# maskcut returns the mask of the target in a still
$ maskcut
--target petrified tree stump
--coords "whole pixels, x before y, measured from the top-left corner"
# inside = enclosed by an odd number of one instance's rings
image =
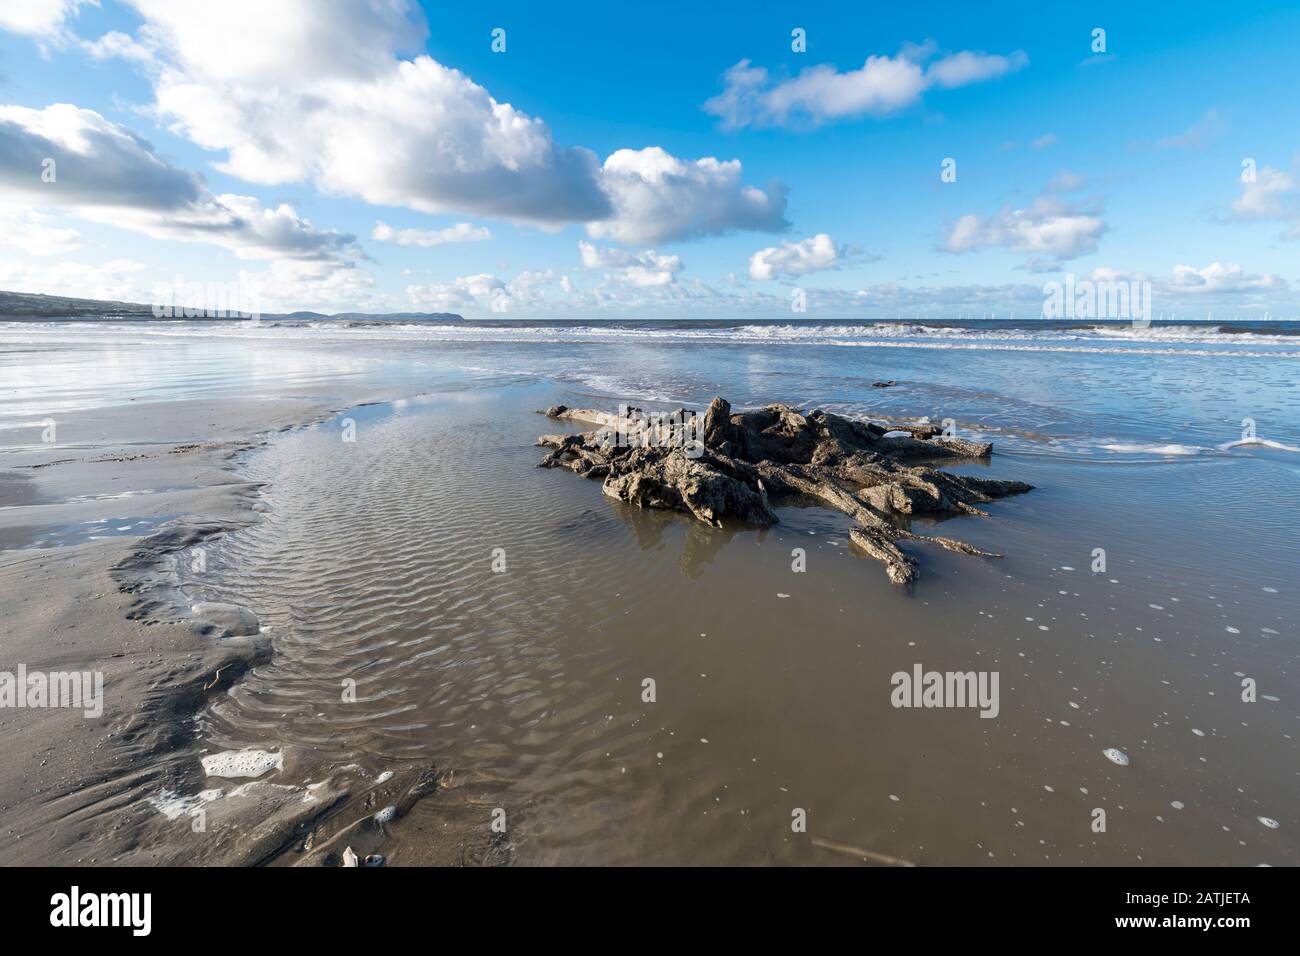
[[[598,429],[580,434],[541,436],[536,444],[551,449],[539,464],[543,467],[565,467],[582,476],[601,481],[604,494],[640,506],[685,512],[716,528],[728,517],[763,527],[778,523],[770,503],[785,496],[805,495],[853,518],[855,525],[848,534],[854,546],[884,564],[891,582],[907,586],[917,577],[917,559],[897,546],[902,540],[927,541],[959,553],[998,557],[951,538],[917,535],[901,526],[906,517],[919,514],[986,515],[977,506],[989,500],[1033,490],[1027,483],[948,474],[933,465],[987,458],[992,445],[942,437],[933,426],[885,427],[818,410],[805,414],[781,404],[732,415],[728,401],[714,397],[702,419],[685,409],[663,416],[645,416],[635,409],[617,414],[555,405],[544,412],[550,418],[594,423]]]

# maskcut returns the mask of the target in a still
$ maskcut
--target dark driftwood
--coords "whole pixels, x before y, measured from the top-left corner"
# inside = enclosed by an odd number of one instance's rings
[[[951,538],[915,534],[901,525],[910,515],[985,515],[977,506],[989,500],[1033,490],[1027,483],[948,474],[932,466],[989,457],[992,445],[941,437],[933,426],[885,427],[818,410],[804,414],[782,404],[732,415],[727,401],[714,397],[701,423],[692,412],[679,411],[661,419],[643,416],[635,408],[622,415],[555,405],[543,412],[551,418],[587,422],[601,427],[581,434],[541,436],[536,444],[551,449],[539,465],[567,468],[584,477],[601,481],[604,494],[635,505],[686,512],[716,528],[728,517],[764,527],[778,522],[770,503],[784,496],[806,495],[855,519],[849,535],[853,545],[882,563],[894,584],[909,585],[917,576],[917,560],[898,546],[899,540],[926,541],[963,554],[998,557]]]

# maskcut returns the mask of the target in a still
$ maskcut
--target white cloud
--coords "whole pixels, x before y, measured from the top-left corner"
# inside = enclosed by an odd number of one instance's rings
[[[706,111],[719,115],[727,128],[734,128],[754,121],[760,125],[785,125],[793,116],[806,115],[815,122],[870,113],[880,115],[896,111],[917,101],[926,86],[922,67],[901,57],[871,56],[859,70],[840,73],[831,65],[819,65],[805,69],[797,76],[766,89],[767,70],[748,67],[748,61],[740,61],[725,77],[730,87],[723,96],[743,89],[753,100],[736,104],[743,112],[720,113],[717,98],[705,104]],[[747,112],[753,116],[752,120],[744,118]]]
[[[390,310],[390,302],[374,292],[375,281],[373,275],[353,265],[307,260],[279,259],[270,263],[269,268],[261,271],[241,270],[236,277],[241,286],[256,290],[257,308],[262,313],[294,311],[308,309],[330,313],[349,310],[382,312]]]
[[[111,31],[94,41],[81,41],[81,48],[92,57],[99,60],[118,58],[133,61],[145,65],[153,65],[154,57],[149,48],[128,35],[117,31]]]
[[[410,302],[418,307],[436,310],[500,315],[522,309],[530,310],[530,315],[568,297],[573,290],[568,278],[548,270],[543,272],[525,271],[508,281],[489,273],[459,277],[447,283],[415,284],[407,286],[405,291]]]
[[[549,270],[542,272],[524,272],[509,281],[493,274],[466,275],[444,283],[408,285],[405,291],[410,302],[420,308],[455,311],[468,315],[498,315],[516,313],[534,316],[572,316],[576,314],[626,313],[674,307],[679,314],[683,302],[709,301],[712,292],[698,282],[689,288],[673,279],[682,267],[677,257],[661,257],[652,252],[635,253],[620,249],[602,248],[579,242],[586,272],[599,274],[598,284],[581,286],[565,275]]]
[[[1028,56],[1022,51],[1016,51],[1007,56],[969,51],[962,51],[932,63],[925,74],[929,83],[945,88],[955,88],[994,79],[1023,68],[1028,62]]]
[[[242,259],[293,259],[330,263],[348,262],[360,255],[353,236],[332,230],[321,230],[299,216],[292,206],[281,204],[274,208],[265,207],[254,197],[231,194],[223,194],[206,198],[190,207],[160,216],[152,213],[132,214],[124,210],[83,208],[79,212],[85,218],[133,229],[159,239],[208,243],[227,249]]]
[[[470,78],[423,55],[404,61],[399,55],[418,52],[427,30],[419,8],[405,0],[342,0],[324,5],[312,0],[225,0],[218,4],[178,4],[168,0],[130,0],[146,22],[135,38],[156,57],[151,72],[156,113],[178,133],[209,149],[226,151],[220,170],[257,183],[313,182],[327,193],[358,196],[370,203],[411,208],[430,213],[475,212],[507,219],[552,224],[607,215],[608,204],[595,179],[597,160],[591,151],[557,146],[545,123],[493,98]]]
[[[1260,274],[1247,273],[1241,265],[1217,260],[1201,268],[1178,263],[1168,275],[1154,275],[1141,271],[1123,271],[1104,266],[1095,268],[1086,278],[1096,282],[1150,282],[1160,298],[1162,308],[1167,304],[1174,310],[1192,311],[1242,305],[1243,293],[1270,293],[1270,299],[1291,287],[1286,280],[1272,273]]]
[[[834,267],[841,262],[841,252],[828,234],[822,233],[798,242],[784,242],[777,246],[764,248],[753,254],[749,266],[749,277],[759,280],[767,280],[782,276],[796,276]]]
[[[38,204],[115,206],[160,210],[179,208],[199,200],[203,188],[194,175],[166,164],[154,154],[151,145],[124,127],[110,122],[94,111],[65,104],[55,104],[40,110],[16,106],[0,106],[0,197],[19,198]]]
[[[1232,202],[1232,214],[1234,218],[1247,221],[1290,221],[1293,225],[1284,235],[1285,239],[1300,236],[1300,197],[1295,176],[1291,173],[1265,165],[1257,169],[1253,181],[1243,182],[1241,194]]]
[[[129,0],[146,21],[130,44],[118,39],[98,41],[98,53],[120,50],[143,65],[154,86],[153,112],[175,132],[208,149],[226,153],[218,169],[256,184],[311,182],[324,192],[434,214],[463,213],[552,228],[586,222],[593,237],[643,242],[745,229],[782,228],[785,203],[784,188],[757,189],[742,184],[740,163],[676,159],[660,149],[615,152],[602,166],[591,150],[557,144],[545,122],[495,98],[466,75],[418,52],[428,30],[419,7],[409,0],[276,0],[230,0],[209,4],[182,4],[167,0]]]
[[[1089,213],[1046,192],[1024,209],[1004,208],[990,216],[964,215],[949,225],[942,246],[947,252],[962,253],[988,248],[1001,247],[1028,255],[1027,268],[1040,272],[1045,266],[1042,257],[1048,257],[1059,262],[1094,252],[1108,225],[1099,216]]]
[[[597,181],[597,159],[590,151],[557,146],[544,123],[496,100],[466,76],[423,55],[410,62],[391,59],[364,76],[298,74],[296,24],[272,19],[289,33],[281,75],[258,84],[242,74],[212,77],[201,69],[211,50],[205,41],[195,50],[171,45],[163,52],[173,62],[155,82],[158,113],[172,120],[173,129],[206,148],[227,151],[229,159],[217,165],[226,172],[256,183],[313,182],[326,193],[359,197],[373,204],[406,207],[433,214],[464,212],[544,225],[600,218],[610,210]],[[327,19],[334,5],[312,4],[306,19]]]
[[[66,261],[54,263],[22,263],[0,259],[0,288],[9,291],[126,301],[143,302],[149,298],[150,283],[145,281],[146,266],[138,261],[122,258],[95,265]]]
[[[35,256],[47,256],[71,252],[81,246],[81,234],[75,229],[52,225],[50,217],[36,210],[0,202],[0,245]]]
[[[764,190],[743,184],[741,163],[737,160],[723,161],[708,157],[693,161],[680,160],[658,146],[638,150],[620,149],[609,156],[602,167],[602,184],[610,198],[614,213],[613,218],[588,224],[589,236],[636,244],[720,234],[732,230],[778,231],[785,228],[786,189],[776,182]]]
[[[1062,170],[1047,184],[1046,191],[1050,193],[1065,193],[1077,191],[1083,187],[1085,181],[1083,177],[1069,170]]]
[[[457,310],[476,306],[489,307],[491,298],[505,295],[506,282],[491,274],[479,274],[456,278],[451,283],[413,284],[406,287],[406,294],[413,304],[438,310]]]
[[[723,91],[705,103],[703,109],[719,118],[725,130],[749,126],[786,126],[870,115],[884,116],[916,104],[929,88],[954,88],[990,80],[1024,68],[1029,59],[1021,50],[1005,56],[964,50],[926,64],[934,45],[908,45],[896,56],[869,55],[861,68],[842,72],[829,63],[806,68],[797,75],[774,83],[765,68],[752,66],[748,59],[741,60],[723,74]]]
[[[585,269],[602,271],[614,279],[640,287],[664,286],[673,283],[677,274],[683,267],[679,256],[660,256],[653,249],[638,253],[618,248],[601,248],[583,241],[578,241],[582,263]]]
[[[1057,137],[1054,133],[1048,132],[1034,139],[1030,142],[1030,146],[1035,149],[1041,149],[1049,147],[1053,145],[1057,142]]]
[[[550,272],[524,273],[511,280],[490,274],[461,277],[446,283],[407,286],[408,299],[419,308],[459,312],[469,317],[517,314],[533,318],[585,315],[626,318],[631,316],[762,317],[780,320],[792,318],[790,292],[774,291],[771,285],[753,286],[724,281],[719,287],[681,276],[670,284],[642,286],[601,276],[598,285],[575,283],[566,276]],[[1042,311],[1044,291],[1038,283],[935,285],[916,277],[917,282],[884,282],[858,288],[821,288],[803,285],[809,312],[823,318],[894,319],[952,319],[960,316],[1037,317]],[[1234,309],[1259,315],[1298,307],[1285,294],[1291,287],[1274,277],[1245,276],[1244,281],[1228,279],[1209,289],[1178,287],[1171,276],[1158,280],[1140,272],[1123,273],[1101,266],[1088,276],[1095,281],[1152,281],[1162,312],[1196,313],[1206,310]],[[1213,265],[1201,271],[1215,273]]]
[[[1202,268],[1180,264],[1175,266],[1169,284],[1170,289],[1195,293],[1263,291],[1280,289],[1286,286],[1286,282],[1274,274],[1255,275],[1247,274],[1240,265],[1215,261]]]
[[[371,238],[376,241],[391,242],[401,246],[433,247],[450,243],[464,243],[490,240],[492,233],[485,227],[477,227],[464,222],[439,230],[425,230],[412,228],[397,230],[379,220],[372,231]]]
[[[267,209],[254,197],[233,194],[211,195],[196,175],[167,164],[155,154],[149,143],[93,111],[59,103],[40,110],[0,105],[0,200],[30,208],[61,208],[85,219],[133,230],[155,238],[208,243],[226,248],[241,258],[287,258],[344,262],[358,255],[353,236],[316,228],[286,204]]]
[[[780,319],[792,317],[790,295],[740,287],[735,282],[722,290],[696,280],[681,280],[666,284],[645,285],[606,279],[594,286],[582,286],[549,271],[545,273],[525,273],[509,281],[490,274],[461,277],[446,283],[408,286],[406,291],[410,302],[420,308],[459,312],[471,317],[519,313],[534,317],[570,317],[582,314],[624,317],[634,315],[656,316],[684,314],[731,318],[749,315]],[[874,318],[921,315],[955,317],[959,311],[1035,314],[1041,308],[1042,292],[1038,286],[1028,284],[991,286],[931,287],[885,283],[861,289],[806,289],[810,309],[827,318],[845,317]],[[614,262],[603,257],[618,250],[595,250],[602,263]]]
[[[75,16],[80,6],[93,0],[6,0],[0,6],[0,30],[48,40],[61,38],[64,34],[66,21]]]
[[[1211,108],[1197,121],[1181,133],[1166,137],[1158,141],[1157,145],[1164,148],[1179,148],[1199,149],[1222,136],[1225,126],[1217,111]]]

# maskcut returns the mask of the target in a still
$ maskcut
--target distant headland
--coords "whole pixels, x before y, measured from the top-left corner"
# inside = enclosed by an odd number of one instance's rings
[[[177,320],[206,321],[237,318],[233,315],[159,315],[163,310],[151,304],[27,293],[0,291],[0,321],[53,321],[74,319],[81,321],[173,321]],[[296,311],[289,313],[263,313],[258,317],[263,320],[332,321],[463,321],[463,316],[454,313],[412,312],[383,313],[347,312],[329,314],[310,311]]]

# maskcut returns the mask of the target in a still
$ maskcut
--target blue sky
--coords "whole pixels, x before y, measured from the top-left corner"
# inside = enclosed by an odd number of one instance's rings
[[[794,289],[807,291],[810,317],[1036,313],[1044,283],[1065,275],[1151,281],[1157,313],[1296,316],[1300,299],[1300,125],[1293,91],[1300,87],[1300,11],[1279,4],[1090,4],[1066,11],[1045,4],[823,5],[809,11],[774,3],[668,5],[655,10],[598,3],[403,6],[401,0],[265,0],[192,5],[150,0],[16,0],[0,17],[0,288],[143,299],[172,281],[256,283],[264,309],[442,310],[485,316],[789,316]],[[40,181],[40,157],[60,159],[55,182]],[[806,51],[792,50],[793,29],[806,30]],[[943,160],[955,160],[955,181],[940,179]],[[495,28],[505,29],[505,52],[491,49]],[[1105,29],[1105,53],[1093,52],[1095,28]]]

